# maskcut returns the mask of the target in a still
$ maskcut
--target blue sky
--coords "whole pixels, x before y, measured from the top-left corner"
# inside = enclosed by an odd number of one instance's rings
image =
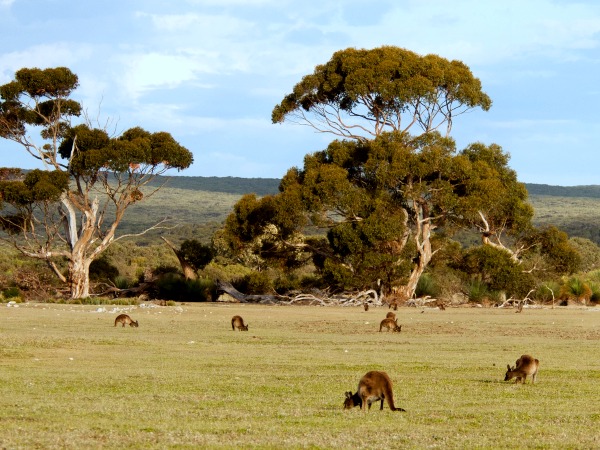
[[[180,175],[197,176],[282,177],[289,167],[301,166],[305,154],[324,149],[334,136],[317,134],[308,127],[290,124],[271,124],[271,111],[301,78],[341,49],[395,45],[423,54],[433,53],[468,64],[494,102],[489,112],[477,110],[454,120],[453,135],[460,150],[472,142],[497,143],[511,155],[511,165],[522,182],[562,185],[600,184],[600,83],[600,1],[505,0],[379,0],[375,2],[351,0],[176,0],[170,2],[162,0],[0,0],[0,83],[7,83],[19,68],[68,66],[81,80],[74,97],[83,103],[89,115],[118,133],[135,125],[153,131],[167,131],[194,153],[194,164]],[[14,144],[0,140],[1,166],[33,168],[32,158]]]

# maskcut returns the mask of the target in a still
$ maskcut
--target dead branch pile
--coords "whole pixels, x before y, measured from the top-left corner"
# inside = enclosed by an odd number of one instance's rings
[[[361,306],[367,303],[372,305],[381,306],[381,300],[375,290],[362,291],[357,293],[347,294],[330,295],[322,291],[315,293],[300,293],[293,296],[271,295],[266,294],[262,295],[257,295],[243,294],[233,287],[230,283],[218,280],[217,287],[218,292],[227,294],[242,303],[280,304],[283,305],[309,305],[332,306]]]

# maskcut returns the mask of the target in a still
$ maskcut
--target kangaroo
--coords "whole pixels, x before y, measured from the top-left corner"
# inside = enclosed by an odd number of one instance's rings
[[[353,395],[351,391],[345,392],[344,409],[351,409],[356,406],[360,406],[362,411],[366,411],[367,405],[369,410],[372,403],[380,401],[380,410],[383,410],[383,403],[385,398],[389,406],[392,411],[405,411],[404,409],[395,407],[393,397],[392,382],[386,372],[380,371],[370,371],[365,374],[359,382],[357,392]]]
[[[139,326],[138,321],[133,321],[129,315],[125,314],[119,314],[115,319],[114,326],[116,327],[118,323],[121,323],[123,328],[124,327],[128,324],[132,327],[137,327]]]
[[[248,324],[244,325],[244,322],[242,317],[238,315],[234,315],[231,320],[232,329],[234,332],[236,328],[241,331],[248,331]]]
[[[508,381],[512,379],[512,378],[516,378],[515,384],[520,382],[524,384],[528,375],[530,375],[532,380],[532,384],[534,384],[539,367],[539,360],[534,358],[529,355],[522,355],[516,362],[515,367],[511,368],[510,365],[507,365],[507,370],[504,381]]]
[[[379,332],[381,332],[383,328],[387,328],[387,331],[400,332],[401,332],[401,325],[397,325],[397,319],[396,319],[387,318],[382,320],[380,324],[380,328]]]
[[[396,315],[395,313],[390,311],[386,315],[386,319],[390,319],[394,320],[396,319]]]
[[[367,311],[369,310],[369,306],[368,303],[364,303],[364,310]]]

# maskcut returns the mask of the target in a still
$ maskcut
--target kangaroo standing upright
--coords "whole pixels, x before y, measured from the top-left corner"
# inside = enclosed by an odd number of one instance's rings
[[[231,320],[232,329],[234,332],[236,328],[241,331],[248,331],[248,324],[244,325],[244,322],[242,317],[238,315],[234,315]]]
[[[404,409],[395,407],[393,397],[392,382],[386,372],[380,371],[370,371],[363,376],[359,382],[357,392],[353,395],[351,391],[345,393],[346,398],[344,402],[344,409],[351,409],[356,406],[360,406],[363,411],[371,408],[371,404],[380,400],[380,410],[382,410],[384,399],[386,399],[389,406],[392,411],[405,411]]]
[[[524,354],[516,362],[515,367],[511,367],[507,364],[507,370],[504,381],[508,381],[513,378],[516,378],[515,383],[525,383],[527,376],[531,376],[532,384],[534,384],[539,367],[539,360],[532,357],[532,356]]]
[[[139,326],[138,321],[133,321],[129,315],[125,314],[119,314],[115,319],[114,326],[116,327],[118,323],[121,323],[123,328],[124,327],[128,324],[132,327],[137,327]]]

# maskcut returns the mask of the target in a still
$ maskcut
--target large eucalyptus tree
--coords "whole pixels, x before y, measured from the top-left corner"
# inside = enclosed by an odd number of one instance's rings
[[[435,235],[442,229],[447,234],[460,227],[479,227],[485,242],[501,247],[500,230],[510,234],[529,226],[532,214],[525,189],[508,166],[508,155],[497,145],[474,144],[459,153],[450,135],[454,117],[475,108],[489,110],[492,100],[481,90],[481,83],[463,62],[450,61],[436,55],[421,56],[401,48],[386,46],[369,50],[346,49],[335,53],[327,63],[317,66],[313,74],[305,76],[271,113],[274,124],[289,121],[313,127],[316,131],[331,133],[341,139],[332,142],[326,150],[307,155],[303,167],[290,169],[282,181],[280,189],[285,201],[268,200],[271,204],[296,205],[292,211],[277,210],[269,215],[253,213],[265,206],[258,200],[252,210],[246,202],[242,219],[237,208],[226,224],[227,235],[237,237],[238,248],[247,251],[250,243],[264,242],[264,230],[269,230],[269,243],[279,236],[279,243],[314,251],[316,265],[329,280],[347,288],[366,286],[380,278],[406,298],[414,293],[418,280],[436,252]],[[282,217],[297,217],[302,209],[309,224],[327,228],[326,246],[294,238],[306,222],[297,218],[292,221],[297,228],[281,227]]]
[[[62,281],[68,284],[71,298],[87,297],[90,293],[89,266],[111,243],[125,236],[117,236],[116,231],[128,207],[145,198],[141,189],[155,177],[170,168],[185,169],[194,161],[191,152],[176,142],[170,134],[165,132],[152,133],[139,128],[133,128],[116,137],[109,136],[106,130],[94,128],[85,123],[73,124],[83,111],[81,105],[70,97],[78,85],[78,77],[66,67],[48,69],[25,68],[16,72],[14,80],[0,87],[0,137],[18,143],[27,154],[41,163],[42,168],[23,174],[17,169],[0,169],[0,224],[4,233],[4,239],[8,239],[25,255],[45,261]],[[66,273],[60,266],[62,259],[67,261]]]

